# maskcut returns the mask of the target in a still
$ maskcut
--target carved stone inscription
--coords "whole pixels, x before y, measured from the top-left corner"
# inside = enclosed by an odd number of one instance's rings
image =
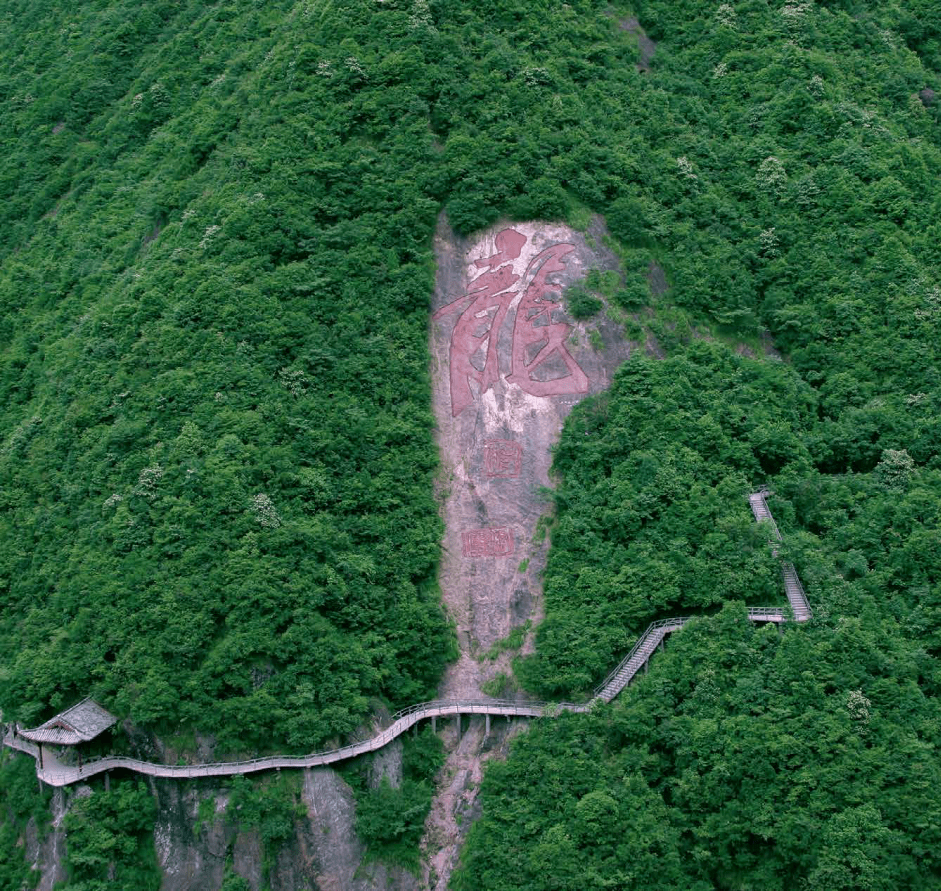
[[[553,320],[553,312],[561,308],[560,288],[549,276],[566,271],[564,259],[576,249],[572,243],[556,243],[542,250],[531,260],[522,276],[514,271],[514,261],[520,257],[528,239],[514,228],[506,228],[497,234],[495,240],[496,254],[472,261],[475,267],[483,271],[469,282],[466,293],[434,313],[436,319],[460,313],[451,335],[449,365],[452,416],[456,417],[501,379],[501,367],[508,372],[503,379],[532,396],[543,397],[587,393],[590,380],[564,345],[572,325]],[[500,332],[508,314],[515,305],[516,311],[509,357],[497,355]],[[476,383],[477,395],[471,386]]]
[[[462,532],[463,556],[467,558],[508,556],[512,554],[514,544],[512,530],[508,527],[485,529],[466,531]]]
[[[522,446],[518,443],[510,441],[497,439],[486,440],[484,447],[484,465],[486,476],[491,479],[496,478],[514,479],[520,477],[522,465]]]

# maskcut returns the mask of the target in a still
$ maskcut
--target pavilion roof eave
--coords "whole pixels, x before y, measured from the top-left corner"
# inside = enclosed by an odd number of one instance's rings
[[[50,719],[38,727],[19,731],[19,735],[32,742],[59,745],[75,745],[92,740],[117,722],[118,719],[89,697]]]
[[[56,727],[45,728],[41,726],[33,729],[19,731],[18,735],[32,742],[68,746],[79,744],[86,741],[76,732]]]

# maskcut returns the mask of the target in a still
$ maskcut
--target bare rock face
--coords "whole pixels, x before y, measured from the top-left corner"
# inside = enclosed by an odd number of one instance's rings
[[[424,891],[445,891],[451,874],[457,865],[464,839],[480,812],[478,796],[485,763],[492,758],[506,758],[512,738],[525,730],[528,722],[522,719],[491,718],[491,734],[486,733],[485,718],[464,718],[465,728],[459,739],[456,726],[446,729],[443,734],[449,755],[438,779],[437,793],[425,826],[425,834],[422,845],[422,872],[420,888]]]
[[[41,875],[37,886],[38,891],[51,891],[57,883],[65,881],[67,877],[64,866],[65,859],[66,843],[63,819],[67,812],[65,791],[60,788],[54,790],[51,802],[51,824],[48,832],[41,839],[34,819],[30,819],[25,833],[26,858]]]
[[[591,269],[616,269],[616,258],[600,245],[602,230],[594,238],[555,224],[530,223],[495,226],[471,240],[457,239],[442,217],[436,239],[438,274],[431,329],[434,401],[443,477],[440,484],[446,528],[440,577],[443,598],[457,626],[462,657],[448,671],[439,693],[443,699],[480,698],[482,684],[504,667],[500,661],[476,659],[528,618],[536,624],[541,615],[540,579],[547,543],[533,540],[538,520],[550,508],[542,488],[550,486],[551,450],[573,405],[589,394],[606,390],[614,370],[630,352],[619,326],[602,315],[583,325],[566,316],[562,293]]]
[[[404,871],[376,863],[364,863],[365,848],[354,832],[355,801],[351,790],[336,772],[327,768],[305,771],[302,797],[308,810],[308,825],[311,830],[304,835],[301,850],[297,852],[313,865],[314,874],[311,886],[321,891],[413,891],[417,883],[416,877]]]
[[[636,67],[639,72],[644,73],[649,72],[651,62],[656,51],[656,42],[647,36],[636,17],[627,17],[619,22],[621,29],[629,33],[637,35],[638,39],[639,59]]]
[[[246,879],[252,891],[269,888],[273,891],[409,891],[416,886],[416,876],[378,864],[364,863],[365,848],[354,831],[355,803],[352,791],[336,771],[326,768],[304,771],[301,798],[307,811],[306,819],[295,820],[294,836],[276,852],[267,852],[256,828],[239,831],[232,820],[226,820],[227,795],[217,787],[202,782],[182,783],[169,780],[155,781],[153,790],[158,800],[158,816],[154,834],[158,861],[163,873],[162,891],[211,891],[221,886],[228,869]],[[401,754],[392,752],[375,771],[377,776],[401,774]],[[264,870],[266,853],[271,854],[267,876]]]
[[[430,332],[437,435],[443,467],[438,489],[446,524],[440,582],[445,604],[457,624],[461,654],[440,685],[442,699],[482,698],[485,682],[510,671],[510,654],[491,651],[494,644],[528,621],[533,629],[542,618],[541,578],[549,542],[533,537],[539,520],[549,509],[551,450],[574,403],[604,389],[630,350],[619,325],[602,315],[580,324],[566,314],[563,292],[592,269],[617,270],[616,257],[602,246],[605,228],[597,218],[585,235],[554,223],[499,224],[469,240],[457,238],[442,216],[436,238],[438,273]],[[207,781],[149,780],[158,804],[154,840],[165,891],[215,891],[233,870],[255,891],[411,891],[446,888],[466,833],[479,811],[477,796],[485,761],[505,756],[512,737],[526,729],[527,720],[495,718],[463,717],[463,726],[441,719],[438,726],[449,755],[438,777],[438,790],[426,825],[421,876],[372,861],[355,832],[355,798],[340,774],[328,768],[304,771],[300,795],[307,815],[296,820],[292,837],[278,852],[266,851],[257,829],[241,829],[225,815],[229,799],[224,786]],[[52,831],[40,842],[34,828],[27,835],[27,853],[40,870],[42,891],[65,879],[64,793],[56,790]],[[369,767],[369,784],[402,782],[402,746],[399,740],[374,755]],[[178,755],[159,740],[130,730],[138,756],[171,761]],[[199,738],[199,761],[217,758],[211,737]],[[532,631],[522,643],[522,653],[532,650]]]
[[[393,741],[383,748],[374,753],[370,758],[368,770],[369,784],[371,788],[377,788],[384,778],[394,788],[399,788],[402,782],[403,754],[403,744],[401,738]]]
[[[461,658],[446,673],[438,694],[445,699],[482,699],[485,683],[509,671],[509,656],[491,649],[526,620],[534,628],[542,618],[541,576],[549,543],[535,535],[539,519],[551,508],[544,491],[550,484],[551,452],[570,408],[584,397],[608,388],[614,370],[630,354],[620,326],[603,315],[579,324],[567,314],[563,294],[591,270],[617,270],[617,258],[602,246],[604,228],[597,218],[586,235],[554,223],[503,223],[467,240],[455,236],[442,215],[435,238],[438,272],[430,333],[434,407],[442,466],[439,491],[446,527],[439,581],[444,601],[457,627]],[[423,887],[444,890],[456,863],[461,842],[474,814],[483,761],[504,753],[512,731],[503,725],[487,735],[484,719],[476,717],[462,737],[452,728],[446,740],[450,752],[425,829]],[[521,651],[532,651],[531,631]]]
[[[235,873],[247,879],[252,890],[261,889],[263,885],[262,865],[264,853],[262,844],[258,831],[254,829],[237,833],[232,843],[232,868]],[[288,878],[293,880],[293,872]],[[291,888],[295,884],[291,880]]]
[[[154,837],[157,859],[163,874],[162,891],[195,891],[202,888],[211,889],[220,887],[224,878],[229,849],[235,834],[226,824],[224,817],[228,797],[217,788],[204,783],[186,783],[169,780],[153,780],[150,786],[158,801],[158,811],[154,831]],[[204,820],[200,821],[200,809]]]
[[[648,283],[652,294],[655,299],[663,296],[669,291],[669,284],[664,270],[656,261],[651,260],[648,269]]]

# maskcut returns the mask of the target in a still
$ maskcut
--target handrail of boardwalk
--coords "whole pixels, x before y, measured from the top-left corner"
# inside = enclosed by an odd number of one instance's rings
[[[781,570],[785,591],[796,621],[802,622],[812,618],[812,611],[801,582],[794,566],[791,562],[782,561]],[[749,502],[756,520],[760,522],[766,520],[770,522],[775,541],[769,542],[773,555],[778,556],[777,544],[782,542],[783,538],[767,504],[768,490],[762,489],[757,492],[749,495]]]
[[[625,688],[642,668],[646,668],[652,654],[668,635],[680,630],[692,617],[676,617],[652,622],[624,658],[598,687],[589,703],[516,702],[509,700],[435,700],[406,707],[393,715],[390,724],[373,737],[335,749],[303,756],[270,756],[246,760],[183,765],[165,765],[122,756],[107,756],[87,761],[80,766],[62,764],[49,749],[44,750],[43,767],[39,767],[39,747],[17,735],[14,728],[5,731],[1,742],[6,746],[36,758],[37,776],[49,785],[62,786],[81,781],[108,770],[126,769],[145,775],[178,779],[238,775],[279,768],[308,768],[326,765],[371,752],[383,747],[422,720],[439,717],[480,714],[492,716],[553,717],[564,711],[586,712],[597,702],[609,702]],[[748,615],[753,622],[783,623],[792,618],[796,622],[806,622],[812,615],[799,579],[792,564],[781,565],[791,611],[775,607],[749,608]],[[765,500],[765,492],[761,491],[748,497],[757,520],[770,519],[777,541],[782,539]]]
[[[190,778],[244,774],[276,768],[307,768],[325,765],[373,751],[386,745],[421,720],[434,717],[473,714],[537,717],[560,710],[584,711],[588,706],[571,703],[520,703],[503,700],[455,700],[429,702],[412,706],[397,713],[390,725],[372,738],[335,749],[303,756],[270,756],[246,760],[185,765],[165,765],[122,756],[107,756],[87,761],[80,766],[61,764],[48,749],[44,750],[44,760],[49,765],[36,769],[39,778],[53,786],[67,785],[108,770],[121,768],[156,777]],[[38,747],[8,731],[2,740],[5,745],[38,758]]]

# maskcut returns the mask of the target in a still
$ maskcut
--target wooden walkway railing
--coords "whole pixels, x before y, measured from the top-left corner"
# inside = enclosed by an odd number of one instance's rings
[[[586,704],[533,702],[516,702],[505,700],[437,700],[413,705],[396,713],[387,727],[371,738],[336,749],[304,756],[272,756],[240,761],[179,765],[165,765],[122,756],[109,756],[87,761],[80,766],[64,764],[47,748],[43,750],[42,767],[38,746],[16,735],[14,727],[5,731],[1,742],[8,747],[30,755],[36,759],[37,777],[52,786],[65,786],[113,769],[124,769],[149,776],[180,779],[238,775],[279,768],[309,768],[327,765],[380,749],[422,720],[465,715],[486,715],[489,729],[489,717],[496,716],[536,718],[553,717],[564,711],[586,712],[597,702],[611,702],[642,669],[646,673],[650,658],[658,648],[663,649],[666,637],[682,628],[691,617],[678,617],[653,622],[639,638],[629,653],[596,689],[593,698]],[[799,579],[792,565],[784,562],[782,572],[794,622],[805,622],[812,615]],[[777,554],[776,543],[782,539],[766,504],[764,491],[748,496],[757,521],[770,520],[774,531],[773,552]],[[756,622],[784,623],[791,617],[787,611],[777,607],[748,609],[749,618]]]
[[[785,591],[793,613],[795,621],[802,622],[812,618],[812,612],[804,590],[795,568],[791,562],[782,561],[781,568]],[[771,544],[772,551],[776,557],[778,553],[777,544],[782,542],[781,534],[766,502],[767,490],[761,490],[750,495],[749,500],[754,516],[758,522],[766,521],[770,522],[774,540]]]

